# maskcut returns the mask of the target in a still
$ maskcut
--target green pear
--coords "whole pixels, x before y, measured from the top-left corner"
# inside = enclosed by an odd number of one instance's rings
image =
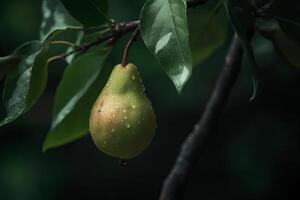
[[[102,151],[108,155],[122,159],[129,159],[138,155],[149,146],[154,135],[156,127],[155,115],[151,104],[144,91],[145,90],[138,72],[136,66],[132,64],[128,64],[125,66],[119,65],[115,66],[106,85],[95,102],[91,111],[90,119],[89,123],[91,135],[97,147]]]

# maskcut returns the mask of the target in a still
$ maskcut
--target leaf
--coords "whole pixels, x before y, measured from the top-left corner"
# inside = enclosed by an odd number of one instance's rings
[[[79,21],[86,27],[93,26],[95,26],[103,24],[107,21],[107,13],[108,5],[107,0],[75,0],[77,1],[71,0],[61,0],[61,1],[72,16]]]
[[[257,22],[257,26],[260,33],[266,38],[272,41],[275,48],[275,49],[280,56],[285,61],[289,64],[300,69],[300,46],[295,43],[292,39],[288,37],[288,35],[281,30],[279,25],[277,21],[275,20],[261,20]]]
[[[255,58],[252,46],[248,38],[248,34],[251,30],[253,26],[254,22],[254,20],[252,17],[251,13],[248,9],[247,1],[231,0],[224,0],[225,9],[232,25],[239,38],[242,47],[246,55],[247,60],[248,60],[252,67],[253,79],[253,85],[254,87],[252,96],[249,101],[251,101],[255,98],[257,90],[258,84],[258,65]]]
[[[42,43],[39,41],[35,41],[27,43],[16,49],[16,50],[12,55],[13,57],[17,57],[19,61],[15,63],[15,65],[11,67],[12,69],[7,75],[7,77],[3,93],[3,102],[6,108],[7,116],[0,122],[0,126],[11,122],[16,119],[21,115],[28,111],[36,102],[43,92],[45,88],[47,81],[48,72],[47,71],[48,61],[49,43],[65,30],[57,30],[48,35],[47,39]]]
[[[70,28],[79,29],[80,31],[80,23],[70,16],[68,12],[59,0],[43,0],[42,5],[42,9],[43,17],[40,29],[40,37],[42,41],[51,33],[55,30],[58,29],[63,29]]]
[[[92,104],[99,93],[97,89],[90,89],[95,82],[100,73],[102,66],[110,51],[109,47],[98,46],[90,49],[86,52],[76,58],[66,70],[56,92],[53,116],[51,128],[44,143],[43,150],[44,151],[50,148],[56,147],[74,140],[84,135],[88,130],[88,124],[89,114]],[[94,99],[95,93],[97,94]]]
[[[18,57],[19,61],[13,66],[11,71],[8,73],[3,93],[3,102],[5,106],[7,112],[7,116],[0,122],[0,126],[8,123],[14,120],[22,114],[25,110],[27,106],[27,94],[28,94],[31,75],[33,65],[39,65],[39,63],[35,63],[34,59],[36,55],[38,55],[42,46],[42,44],[38,41],[33,41],[25,44],[16,49],[16,50],[12,55]]]
[[[170,78],[171,78],[179,93],[180,92],[192,73],[192,60],[191,51],[189,45],[189,37],[186,13],[186,4],[185,0],[148,0],[144,6],[142,12],[140,19],[140,28],[142,37],[147,47],[154,55]]]
[[[202,6],[189,10],[188,14],[188,18],[190,37],[190,43],[192,51],[194,65],[200,63],[208,57],[219,47],[225,42],[227,34],[227,21],[225,16],[224,7],[218,3],[222,1],[210,1]]]
[[[40,37],[41,41],[44,41],[48,36],[50,34],[56,30],[65,30],[64,34],[65,34],[69,42],[73,43],[78,45],[80,42],[83,34],[81,24],[72,17],[64,7],[62,3],[58,0],[43,0],[42,5],[42,9],[43,17],[40,29]],[[70,55],[72,56],[67,57],[66,62],[70,63],[74,57],[74,55]],[[72,48],[69,48],[65,50],[68,52],[72,50]]]
[[[0,58],[0,67],[1,65],[0,73],[0,82],[2,79],[11,68],[17,64],[20,60],[17,56],[13,55],[9,55],[11,56],[1,57]]]
[[[99,83],[100,77],[98,76],[96,80],[86,92],[78,101],[71,111],[69,113],[62,121],[60,124],[59,124],[49,132],[44,142],[43,149],[44,152],[52,148],[58,147],[73,141],[80,138],[84,136],[88,133],[89,127],[89,121],[90,111],[93,105],[101,90],[100,91]]]

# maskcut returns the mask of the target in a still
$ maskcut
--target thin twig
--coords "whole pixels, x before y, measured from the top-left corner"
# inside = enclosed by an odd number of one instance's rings
[[[64,61],[67,56],[63,56],[65,55],[67,54],[64,54],[64,55],[60,55],[51,57],[47,60],[48,64],[54,62],[54,61],[58,61],[59,60]]]
[[[50,44],[60,44],[70,46],[74,48],[79,47],[77,45],[67,41],[51,41]]]
[[[130,38],[128,42],[125,47],[122,60],[122,66],[126,66],[128,63],[128,56],[129,50],[133,42],[136,41],[137,38],[140,32],[139,29],[140,28],[136,28],[134,32]]]
[[[106,36],[102,38],[98,38],[98,39],[92,42],[83,44],[82,45],[78,45],[76,48],[71,51],[67,52],[67,53],[52,57],[48,59],[48,63],[59,60],[64,60],[69,56],[73,54],[78,52],[82,52],[87,50],[93,46],[100,44],[113,37],[113,34]]]
[[[188,177],[196,164],[198,159],[203,152],[208,136],[210,136],[217,123],[219,117],[228,99],[231,90],[239,74],[242,57],[242,49],[239,41],[236,35],[234,35],[231,45],[226,57],[222,72],[220,74],[212,94],[204,111],[201,120],[194,126],[194,130],[190,133],[182,145],[180,152],[171,171],[165,180],[162,189],[160,196],[160,200],[176,200],[181,199],[182,191],[187,181]]]

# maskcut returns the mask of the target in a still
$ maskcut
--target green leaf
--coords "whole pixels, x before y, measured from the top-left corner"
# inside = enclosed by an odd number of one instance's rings
[[[40,35],[41,41],[44,41],[48,36],[48,35],[57,30],[66,30],[63,32],[66,39],[70,42],[78,45],[82,39],[83,33],[82,25],[72,17],[64,7],[62,3],[58,0],[43,0],[42,5],[42,9],[43,17],[40,29]],[[72,56],[67,57],[66,62],[70,63],[74,57],[74,55],[70,55]],[[66,52],[68,52],[72,50],[72,48],[68,48],[67,47]]]
[[[107,13],[108,5],[106,0],[75,0],[77,1],[71,0],[61,0],[61,1],[72,16],[79,21],[86,27],[93,26],[101,25],[107,21]]]
[[[300,46],[291,39],[286,33],[282,31],[277,21],[275,20],[266,20],[262,21],[262,20],[257,22],[257,26],[260,33],[266,38],[272,41],[275,48],[275,49],[280,56],[285,61],[289,64],[300,69]]]
[[[254,20],[252,16],[248,6],[247,1],[231,0],[223,0],[224,2],[225,9],[232,25],[239,38],[242,47],[250,64],[251,64],[253,73],[253,85],[254,87],[252,96],[250,99],[250,101],[254,99],[256,95],[258,84],[258,65],[255,58],[252,46],[248,38],[248,34],[251,30],[253,26],[254,22]]]
[[[142,37],[147,47],[154,55],[170,78],[171,78],[179,93],[180,92],[192,73],[192,57],[189,45],[189,36],[186,12],[186,4],[185,0],[148,0],[143,8],[140,19],[140,28]]]
[[[86,92],[78,101],[71,111],[65,117],[61,123],[59,124],[49,132],[43,146],[43,151],[47,151],[49,149],[61,146],[68,143],[80,138],[84,136],[88,133],[89,127],[89,121],[90,111],[93,105],[101,90],[100,86],[99,88],[100,77],[98,76],[94,83],[90,87]]]
[[[46,40],[42,43],[39,41],[35,41],[27,43],[16,49],[16,51],[10,56],[18,58],[18,62],[15,62],[14,66],[11,66],[12,70],[8,73],[3,93],[3,102],[6,108],[7,116],[0,122],[0,126],[4,125],[16,119],[21,115],[28,111],[36,102],[43,92],[46,86],[48,73],[47,70],[49,54],[49,43],[59,35],[66,30],[57,30],[49,34]]]
[[[34,66],[39,67],[40,63],[35,61],[35,57],[40,53],[40,49],[42,48],[42,44],[38,41],[33,41],[25,44],[16,49],[16,50],[12,55],[17,57],[20,60],[12,66],[12,70],[8,73],[3,93],[3,102],[5,106],[7,112],[7,116],[0,122],[0,126],[8,123],[14,120],[20,116],[27,109],[27,105],[30,105],[32,100],[28,102],[27,100],[27,96],[29,92],[29,89],[32,72],[32,67]]]
[[[55,30],[57,29],[61,29],[72,28],[81,30],[80,29],[80,23],[70,16],[68,12],[59,0],[43,0],[42,5],[42,9],[43,17],[40,29],[40,35],[41,41],[45,40],[46,37]]]
[[[26,99],[26,110],[23,111],[25,111],[29,110],[36,102],[43,92],[46,86],[48,76],[48,72],[47,69],[48,63],[47,61],[49,56],[48,53],[48,47],[44,46],[39,53],[35,58],[34,63],[31,70],[31,74],[30,78],[28,91]]]
[[[219,47],[225,42],[227,35],[227,27],[228,25],[226,20],[224,7],[219,3],[222,1],[208,1],[205,5],[194,8],[189,10],[188,14],[188,18],[190,37],[190,43],[192,51],[193,59],[194,64],[198,64],[205,60],[208,57]]]
[[[1,57],[0,58],[0,64],[1,68],[0,69],[0,80],[2,80],[2,79],[11,68],[17,64],[20,60],[17,56],[13,55],[9,55],[11,56]]]
[[[83,54],[77,57],[65,71],[62,79],[58,87],[55,98],[53,117],[51,128],[44,143],[43,149],[44,151],[50,148],[56,147],[72,141],[84,135],[88,130],[88,124],[89,114],[92,104],[95,100],[95,93],[99,94],[97,89],[90,89],[95,82],[100,73],[102,66],[110,51],[109,47],[98,46],[90,49]]]

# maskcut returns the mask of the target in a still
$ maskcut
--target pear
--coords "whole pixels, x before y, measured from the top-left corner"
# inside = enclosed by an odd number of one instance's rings
[[[145,90],[138,72],[136,66],[132,64],[128,64],[125,66],[119,65],[115,66],[106,85],[95,102],[91,111],[89,125],[92,138],[97,147],[102,151],[108,155],[122,159],[129,159],[135,157],[148,147],[155,133],[156,125],[155,115],[151,104],[144,91]]]

